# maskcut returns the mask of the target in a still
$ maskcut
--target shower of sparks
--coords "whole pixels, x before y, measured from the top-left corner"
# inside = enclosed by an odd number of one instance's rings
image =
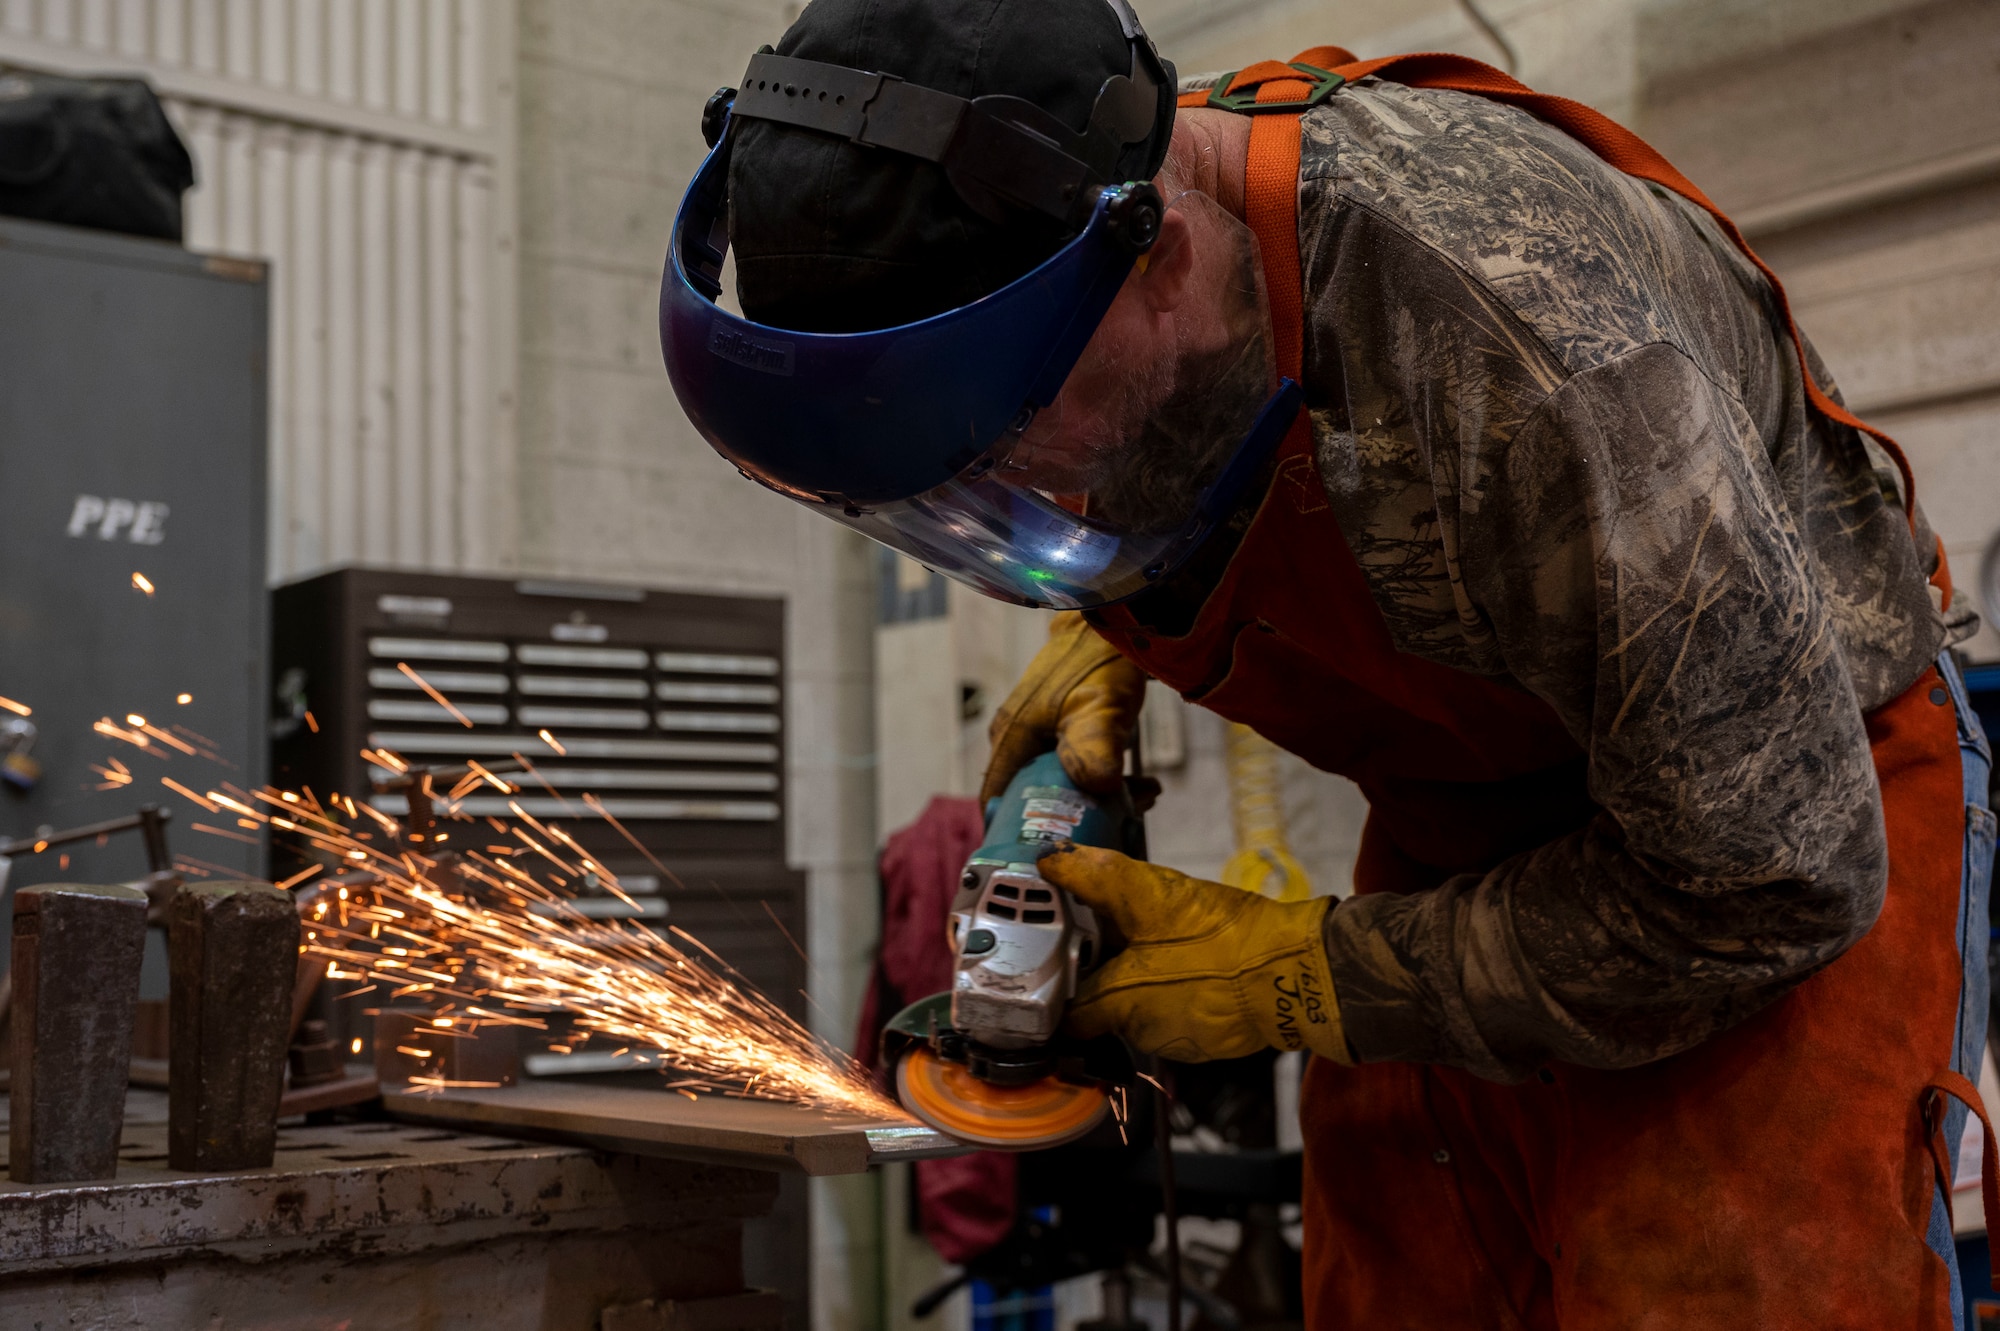
[[[630,920],[588,920],[562,894],[508,859],[467,851],[457,865],[457,891],[432,857],[354,839],[340,822],[317,810],[289,807],[267,816],[271,824],[362,868],[376,881],[340,900],[323,893],[307,915],[308,949],[345,973],[384,986],[392,999],[420,996],[441,1015],[512,1024],[557,1012],[573,1012],[577,1028],[629,1046],[646,1061],[692,1074],[706,1088],[886,1117],[902,1117],[855,1065],[736,978],[702,943],[676,930],[673,942]],[[557,826],[536,823],[540,837],[515,827],[515,837],[573,881],[589,872],[617,896],[616,879]]]
[[[471,790],[512,784],[483,766],[458,783],[458,795],[435,794],[439,825],[420,843],[400,822],[351,797],[265,789],[251,793],[224,782],[204,791],[163,776],[161,782],[210,813],[232,817],[240,831],[197,821],[192,831],[253,844],[267,827],[316,861],[277,886],[298,891],[307,951],[325,962],[329,979],[357,983],[340,997],[375,991],[385,1000],[426,1004],[435,1022],[475,1030],[484,1023],[546,1029],[549,1017],[568,1016],[577,1035],[551,1051],[568,1052],[592,1035],[604,1038],[635,1063],[675,1074],[667,1089],[784,1101],[893,1121],[908,1119],[851,1058],[812,1033],[748,984],[700,941],[676,927],[665,937],[636,920],[586,918],[564,886],[587,880],[631,904],[619,881],[558,822],[534,818],[513,802],[514,822],[456,814],[453,802]],[[167,736],[135,715],[128,730],[104,718],[95,730],[166,759]],[[515,844],[426,855],[425,848],[482,822]],[[410,769],[400,756],[379,749],[363,755],[386,774]],[[241,872],[176,855],[176,867],[233,877]],[[473,1085],[424,1076],[411,1083],[433,1089]]]
[[[135,571],[131,576],[131,585],[137,590],[149,596],[153,595],[155,591],[155,586],[143,573]]]
[[[24,717],[32,715],[32,708],[27,705],[0,695],[0,708]]]

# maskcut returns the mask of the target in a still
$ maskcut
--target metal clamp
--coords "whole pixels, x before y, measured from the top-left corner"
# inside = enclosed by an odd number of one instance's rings
[[[1249,88],[1233,93],[1225,92],[1240,71],[1233,71],[1218,80],[1209,93],[1206,106],[1239,114],[1301,113],[1322,103],[1348,81],[1337,73],[1293,61],[1289,66],[1313,81],[1313,86],[1304,99],[1279,102],[1257,102],[1256,97],[1258,88]]]

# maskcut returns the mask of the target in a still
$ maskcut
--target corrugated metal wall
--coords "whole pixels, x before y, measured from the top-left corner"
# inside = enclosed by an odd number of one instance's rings
[[[69,72],[139,72],[158,86],[196,161],[198,182],[187,201],[187,244],[196,249],[272,262],[270,575],[274,583],[349,561],[473,571],[512,563],[514,532],[512,414],[515,345],[513,55],[512,0],[0,0],[0,60]]]

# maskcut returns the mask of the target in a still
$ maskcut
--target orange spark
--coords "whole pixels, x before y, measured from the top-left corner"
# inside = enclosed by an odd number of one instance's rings
[[[126,742],[157,757],[167,756],[158,751],[146,735],[136,730],[123,729],[109,717],[103,717],[93,724],[92,729],[97,733]]]
[[[131,784],[134,779],[133,775],[122,761],[114,757],[107,759],[108,767],[92,764],[90,770],[103,777],[103,783],[96,787],[99,791],[110,790]]]
[[[385,749],[361,749],[360,756],[366,761],[393,773],[400,774],[408,771],[408,764],[393,753]]]
[[[131,576],[131,585],[136,589],[149,596],[153,595],[155,591],[155,586],[143,573],[135,571]]]
[[[166,732],[145,722],[143,718],[128,717],[128,721],[144,734],[158,740],[170,747],[190,756],[195,755],[196,750],[185,742]]]
[[[474,723],[455,707],[452,703],[406,663],[398,662],[397,669],[414,682],[436,702],[467,728],[473,728]]]
[[[503,1084],[495,1081],[451,1080],[435,1077],[417,1076],[409,1079],[408,1085],[431,1090],[448,1089],[485,1089],[498,1088]]]
[[[583,801],[595,813],[609,824],[677,887],[684,886],[676,874],[666,866],[626,828],[624,824],[609,812],[594,794],[586,792],[582,797]]]
[[[161,777],[161,783],[211,813],[220,812],[220,806],[170,777]]]
[[[540,772],[531,761],[518,752],[509,755],[521,764],[525,772],[546,790],[556,801],[567,815],[576,816],[575,809],[568,801]]]
[[[13,712],[24,717],[32,715],[32,708],[27,705],[0,695],[0,708]]]
[[[488,782],[503,793],[510,794],[515,793],[515,787],[500,778],[475,760],[467,759],[468,770]]]
[[[263,845],[261,839],[198,822],[193,822],[189,825],[192,830],[256,846]]]
[[[544,728],[537,731],[539,738],[560,756],[566,756],[566,750],[556,739],[548,729]]]
[[[325,865],[314,863],[298,873],[274,884],[280,890],[289,890],[323,871]]]

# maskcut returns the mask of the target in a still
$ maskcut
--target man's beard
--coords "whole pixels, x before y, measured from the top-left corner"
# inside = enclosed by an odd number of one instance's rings
[[[1018,480],[1098,524],[1132,535],[1166,535],[1182,527],[1243,441],[1276,384],[1275,361],[1255,242],[1248,229],[1201,195],[1183,195],[1190,205],[1214,213],[1212,236],[1236,242],[1220,307],[1207,315],[1196,347],[1185,336],[1172,358],[1078,369],[1079,379],[1031,424],[1004,469],[1019,473]]]
[[[1172,388],[1157,406],[1145,413],[1116,451],[1099,452],[1090,487],[1090,518],[1122,531],[1137,534],[1167,534],[1179,528],[1194,513],[1201,495],[1214,482],[1243,441],[1272,388],[1272,360],[1267,339],[1258,331],[1227,346],[1181,355],[1175,367]]]

